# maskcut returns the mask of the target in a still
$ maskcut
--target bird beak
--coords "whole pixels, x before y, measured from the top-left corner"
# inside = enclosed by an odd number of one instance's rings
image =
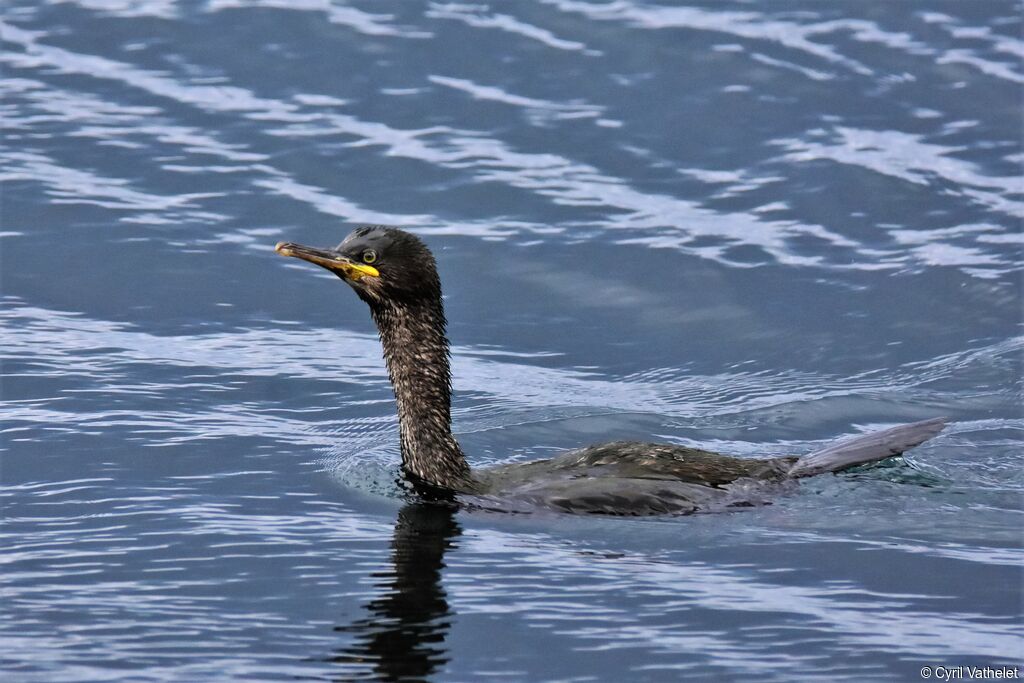
[[[295,243],[285,242],[279,242],[275,247],[276,252],[284,256],[294,257],[311,262],[338,274],[348,281],[357,281],[366,276],[379,277],[379,271],[372,266],[354,262],[342,255],[334,251],[310,247]]]

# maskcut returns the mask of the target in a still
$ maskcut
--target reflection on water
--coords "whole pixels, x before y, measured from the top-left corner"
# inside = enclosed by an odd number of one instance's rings
[[[364,606],[367,615],[350,624],[336,627],[336,631],[354,636],[354,643],[338,650],[328,661],[342,665],[343,675],[337,680],[350,680],[352,669],[371,667],[376,681],[424,680],[443,667],[449,658],[445,642],[452,617],[442,583],[445,552],[454,547],[461,530],[455,519],[455,507],[442,504],[410,503],[399,511],[391,544],[390,569],[374,574],[379,595]]]

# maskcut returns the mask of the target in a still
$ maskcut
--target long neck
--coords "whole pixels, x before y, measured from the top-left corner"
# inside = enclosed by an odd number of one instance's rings
[[[403,469],[414,478],[443,489],[465,490],[471,486],[470,468],[451,430],[450,404],[451,398],[449,344],[445,334],[445,319],[441,300],[372,307],[372,313],[378,328],[390,377],[397,402]]]

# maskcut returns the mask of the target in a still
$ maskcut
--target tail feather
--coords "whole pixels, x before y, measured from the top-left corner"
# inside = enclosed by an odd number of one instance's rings
[[[884,459],[901,453],[920,444],[941,432],[947,422],[947,418],[933,418],[928,420],[897,426],[884,430],[857,436],[835,442],[822,449],[799,458],[788,472],[788,476],[793,478],[811,476],[827,472],[835,472],[858,465]]]

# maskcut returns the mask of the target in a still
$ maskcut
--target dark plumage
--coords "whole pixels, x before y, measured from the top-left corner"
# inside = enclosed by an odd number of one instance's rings
[[[683,514],[702,509],[743,506],[761,502],[770,487],[800,477],[839,470],[896,455],[938,434],[946,421],[937,418],[851,438],[806,456],[763,459],[742,459],[684,446],[619,441],[568,452],[551,459],[472,471],[451,430],[449,345],[439,279],[433,255],[419,238],[394,227],[370,226],[356,229],[335,249],[317,249],[291,243],[279,243],[275,250],[325,267],[347,282],[368,305],[378,329],[397,403],[403,470],[408,480],[425,495],[459,495],[491,508],[525,511],[537,507],[563,511],[628,515]]]

